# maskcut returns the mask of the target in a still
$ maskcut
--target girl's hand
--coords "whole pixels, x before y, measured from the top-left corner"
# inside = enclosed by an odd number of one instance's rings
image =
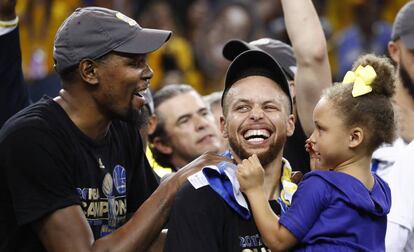
[[[264,170],[256,154],[254,154],[247,159],[244,159],[238,166],[237,173],[237,177],[240,184],[240,190],[247,194],[259,190],[263,187],[264,181]]]

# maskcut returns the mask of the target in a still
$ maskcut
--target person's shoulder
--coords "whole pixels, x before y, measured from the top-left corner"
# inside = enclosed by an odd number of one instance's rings
[[[327,171],[313,170],[313,171],[306,173],[303,178],[302,181],[312,181],[312,183],[317,183],[326,184],[329,177],[331,177],[332,173],[331,175],[329,171]]]
[[[221,204],[222,206],[224,202],[220,197],[209,185],[202,186],[197,188],[194,186],[187,180],[182,186],[178,192],[176,196],[176,202],[179,204],[191,204],[193,208],[206,209],[211,209],[211,207],[218,208]]]
[[[43,99],[31,105],[20,111],[10,118],[3,126],[0,131],[0,139],[17,132],[30,131],[38,129],[40,130],[49,128],[53,121],[57,120],[57,115],[56,106],[58,106],[52,99],[48,98],[43,98]]]
[[[195,187],[192,183],[187,180],[182,186],[178,192],[177,194],[177,198],[186,197],[184,198],[201,197],[199,200],[205,200],[207,196],[208,197],[210,197],[215,194],[214,193],[210,186],[206,185],[201,187]]]
[[[330,171],[321,171],[315,170],[305,174],[302,180],[299,185],[302,191],[305,190],[310,190],[314,193],[322,193],[330,191],[332,188],[332,175]],[[307,192],[310,193],[312,192]]]

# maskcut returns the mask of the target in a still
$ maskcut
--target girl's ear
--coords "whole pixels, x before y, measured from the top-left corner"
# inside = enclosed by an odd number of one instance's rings
[[[350,130],[349,140],[349,146],[352,150],[353,149],[357,147],[360,146],[364,139],[364,134],[363,129],[359,127],[355,127]]]

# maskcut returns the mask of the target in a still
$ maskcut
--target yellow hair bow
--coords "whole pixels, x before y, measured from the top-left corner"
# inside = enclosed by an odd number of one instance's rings
[[[376,77],[377,75],[373,67],[369,65],[368,65],[364,67],[360,65],[355,71],[348,71],[344,77],[343,82],[341,83],[346,84],[354,83],[352,93],[353,97],[357,97],[371,92],[372,90],[371,84]]]

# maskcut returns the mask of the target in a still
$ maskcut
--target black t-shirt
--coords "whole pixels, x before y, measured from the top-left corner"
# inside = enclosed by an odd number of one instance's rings
[[[107,134],[100,142],[93,141],[81,132],[73,123],[62,108],[50,98],[43,98],[42,100],[19,112],[6,123],[0,132],[0,174],[3,182],[0,186],[0,251],[45,251],[30,224],[58,209],[77,204],[81,206],[89,223],[96,239],[110,233],[124,223],[128,214],[133,212],[148,198],[158,185],[153,173],[144,154],[137,127],[120,121],[113,121]]]
[[[188,182],[179,190],[170,215],[167,238],[165,248],[165,252],[188,252],[192,251],[203,252],[213,252],[268,251],[261,239],[253,218],[245,220],[228,206],[226,202],[214,191],[213,191],[209,185],[196,189]],[[277,202],[272,200],[270,203],[275,213],[280,215],[280,207]]]
[[[291,166],[293,171],[300,171],[304,174],[310,171],[310,159],[309,155],[306,151],[304,146],[307,138],[299,120],[296,120],[294,133],[292,136],[288,137],[284,146],[283,155],[289,162]]]

